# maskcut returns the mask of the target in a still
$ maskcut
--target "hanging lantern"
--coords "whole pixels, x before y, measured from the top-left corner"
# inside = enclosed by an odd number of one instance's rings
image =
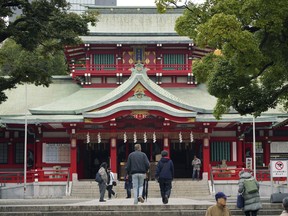
[[[127,136],[126,132],[124,132],[123,139],[124,143],[128,142],[127,141]]]
[[[135,131],[133,135],[134,141],[135,144],[137,141],[137,135]]]
[[[194,137],[192,132],[191,130],[190,137],[190,142],[192,143],[194,141]]]
[[[86,143],[90,143],[90,136],[89,131],[86,136]]]
[[[147,141],[147,136],[146,131],[143,136],[144,143],[148,142]]]
[[[98,143],[101,143],[101,136],[100,131],[97,136],[98,140]]]
[[[156,141],[156,133],[154,131],[153,136],[153,143],[157,142]]]
[[[179,141],[181,144],[183,140],[182,137],[182,133],[180,131],[179,136]]]

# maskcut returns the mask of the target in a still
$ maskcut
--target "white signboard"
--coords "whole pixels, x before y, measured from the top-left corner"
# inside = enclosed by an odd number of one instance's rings
[[[43,143],[43,162],[50,163],[70,163],[70,144],[54,143]]]
[[[287,160],[273,160],[272,162],[271,160],[270,167],[272,175],[272,177],[286,177],[287,179]]]
[[[246,160],[246,169],[248,169],[252,170],[253,166],[252,165],[252,158],[251,157],[247,157]]]

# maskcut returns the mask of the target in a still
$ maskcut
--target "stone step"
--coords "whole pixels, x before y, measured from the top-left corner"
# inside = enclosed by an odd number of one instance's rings
[[[84,215],[115,216],[120,216],[124,215],[133,216],[144,216],[155,215],[157,216],[169,214],[169,216],[187,216],[185,215],[201,216],[205,215],[205,212],[209,205],[143,205],[133,205],[121,206],[105,205],[105,204],[101,206],[97,205],[81,206],[19,206],[5,206],[7,207],[0,206],[0,215],[18,215],[16,216],[25,215],[33,216],[36,215],[77,215]],[[281,211],[280,206],[268,207],[263,206],[264,208],[258,212],[258,216],[271,216],[280,215]],[[243,215],[242,211],[229,206],[231,210],[232,215]]]
[[[180,180],[178,179],[172,182],[172,192],[171,196],[176,197],[207,196],[210,194],[207,181],[203,181]],[[73,182],[71,193],[71,197],[88,198],[99,197],[99,190],[98,185],[95,181],[91,180],[87,180],[85,181],[77,181]],[[157,198],[160,197],[160,190],[158,182],[154,181],[149,181],[148,196]],[[113,189],[117,194],[118,197],[122,198],[126,198],[126,191],[124,188],[124,181],[118,181],[116,187],[113,187]],[[133,195],[133,190],[132,193]],[[107,192],[106,195],[107,197]]]

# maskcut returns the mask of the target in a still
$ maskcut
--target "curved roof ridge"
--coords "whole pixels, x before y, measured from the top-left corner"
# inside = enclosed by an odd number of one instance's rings
[[[174,105],[190,110],[193,110],[199,112],[205,113],[206,111],[207,110],[203,109],[192,106],[189,104],[185,102],[178,97],[172,94],[171,93],[160,86],[158,85],[149,78],[146,72],[149,68],[143,68],[143,64],[142,67],[143,69],[141,75],[143,76],[139,78],[139,80],[144,87],[145,87],[156,95],[158,96],[162,99],[169,102]],[[136,70],[137,72],[137,69],[133,69]]]
[[[79,114],[80,113],[86,112],[91,110],[96,109],[102,106],[112,102],[117,98],[117,99],[124,95],[124,94],[128,92],[135,86],[138,81],[138,80],[134,78],[137,75],[132,72],[131,76],[122,84],[104,96],[95,101],[98,104],[94,104],[90,106],[83,109],[80,109],[76,111],[75,112]],[[134,86],[130,88],[129,88],[130,86]]]
[[[162,111],[170,115],[176,116],[179,117],[196,117],[196,113],[194,112],[187,111],[183,110],[178,110],[165,104],[159,103],[161,102],[151,101],[124,101],[117,104],[115,104],[102,110],[86,113],[82,115],[85,117],[96,117],[94,116],[100,117],[104,117],[108,115],[111,115],[117,112],[125,110],[131,110],[131,108],[134,110],[147,110],[145,109],[153,110]]]
[[[182,108],[185,109],[196,111],[196,112],[207,113],[207,110],[194,107],[187,103],[186,103],[182,100],[176,96],[172,94],[155,83],[149,78],[147,74],[147,70],[149,70],[149,68],[145,68],[143,64],[139,63],[135,65],[135,68],[131,68],[132,73],[128,80],[124,82],[124,83],[113,90],[103,97],[98,99],[96,104],[93,105],[80,110],[77,110],[76,113],[81,113],[86,112],[90,110],[97,109],[97,108],[112,102],[116,99],[120,98],[122,96],[128,92],[139,82],[146,88],[152,92],[154,94],[160,98],[174,105]]]
[[[113,102],[129,92],[139,83],[143,85],[145,88],[156,96],[165,101],[178,107],[191,111],[202,113],[211,113],[211,111],[195,107],[185,102],[181,99],[163,88],[155,83],[148,77],[147,72],[150,68],[145,68],[143,64],[137,63],[135,67],[130,69],[132,73],[130,77],[121,85],[105,94],[101,95],[95,99],[90,97],[89,95],[90,105],[88,101],[82,106],[69,107],[71,108],[65,110],[62,106],[58,106],[64,101],[59,101],[51,104],[48,106],[41,107],[29,109],[32,114],[69,114],[71,115],[76,114],[80,114],[94,110]],[[55,103],[59,105],[55,106],[59,108],[56,109],[50,109]],[[78,96],[82,93],[78,91]]]

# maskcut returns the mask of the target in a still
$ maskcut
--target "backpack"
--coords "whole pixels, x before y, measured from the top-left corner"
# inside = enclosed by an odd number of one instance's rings
[[[102,183],[103,181],[103,180],[99,172],[97,172],[95,177],[95,181],[98,183]]]
[[[258,190],[258,188],[255,180],[253,179],[249,180],[244,180],[244,187],[246,192],[250,194],[253,193],[257,192]]]

